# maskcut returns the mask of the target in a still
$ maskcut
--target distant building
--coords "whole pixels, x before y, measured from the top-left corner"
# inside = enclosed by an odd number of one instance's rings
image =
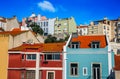
[[[45,17],[47,16],[42,16],[39,14],[36,16],[33,12],[31,16],[27,18],[23,18],[22,23],[22,24],[21,28],[23,29],[27,29],[25,30],[30,29],[26,26],[29,24],[33,23],[33,22],[37,23],[40,27],[40,29],[41,27],[44,32],[44,35],[53,35],[54,33],[54,23],[56,19],[56,18],[49,19]]]
[[[2,17],[0,17],[0,32],[4,31],[5,29],[6,31],[6,19]]]
[[[44,40],[42,36],[37,35],[33,32],[29,30],[25,31],[22,31],[18,28],[16,28],[11,31],[0,32],[0,34],[8,34],[9,36],[9,48],[8,46],[9,49],[20,46],[21,45],[24,43],[44,43]]]
[[[106,79],[108,78],[113,79],[111,73],[112,69],[113,71],[114,63],[114,54],[111,50],[108,39],[105,35],[94,35],[90,36],[90,35],[88,36],[70,36],[69,40],[68,41],[64,47],[63,58],[63,64],[64,62],[63,69],[63,79]]]
[[[88,35],[88,26],[80,25],[81,26],[77,26],[77,31],[78,35]]]
[[[66,18],[60,19],[56,18],[58,19],[55,21],[54,29],[54,33],[56,37],[63,38],[67,35],[69,35],[73,33],[77,32],[76,25],[76,21],[75,23],[74,17],[69,17],[71,18]]]
[[[8,18],[0,17],[0,27],[2,30],[0,31],[4,30],[2,31],[10,31],[15,28],[19,28],[19,23],[16,16],[11,17],[13,18]]]
[[[0,73],[1,77],[0,78],[3,79],[8,79],[7,75],[8,63],[8,46],[9,42],[8,44],[9,36],[6,34],[0,34]]]
[[[114,37],[113,41],[119,43],[120,41],[120,18],[113,20],[111,20],[112,24],[112,36]]]
[[[100,20],[92,22],[90,24],[88,27],[88,35],[107,35],[109,39],[109,41],[111,41],[115,38],[112,36],[112,32],[111,29],[112,31],[111,21],[106,18],[102,19],[104,20]]]
[[[18,47],[10,49],[8,53],[9,58],[8,75],[8,79],[62,79],[62,72],[63,68],[61,67],[63,66],[62,59],[62,55],[63,57],[62,53],[63,45],[65,45],[65,43],[56,43],[52,44],[51,43],[47,44],[24,44]]]

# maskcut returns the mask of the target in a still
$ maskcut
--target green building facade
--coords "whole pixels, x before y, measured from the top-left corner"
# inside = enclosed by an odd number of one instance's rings
[[[55,20],[54,30],[54,34],[58,37],[64,37],[62,36],[66,37],[64,36],[69,35],[73,33],[77,32],[76,25],[76,21],[75,23],[74,17],[71,17],[69,18],[58,19],[58,17],[56,21]]]

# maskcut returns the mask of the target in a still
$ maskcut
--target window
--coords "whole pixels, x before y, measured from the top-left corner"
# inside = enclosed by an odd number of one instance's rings
[[[45,27],[45,23],[44,21],[44,25]]]
[[[43,22],[41,22],[41,28],[43,26]]]
[[[24,72],[22,70],[21,75],[21,79],[24,79]]]
[[[101,73],[100,70],[100,64],[92,64],[92,76],[93,78],[91,79],[101,79],[100,74]]]
[[[60,54],[45,54],[45,55],[44,59],[47,60],[60,60]]]
[[[95,31],[91,31],[92,35],[94,32]]]
[[[46,32],[48,33],[48,28],[46,28]]]
[[[77,76],[78,74],[78,63],[71,63],[70,66],[70,75],[73,76]]]
[[[99,48],[100,46],[100,42],[92,42],[91,44],[91,48]]]
[[[22,60],[24,60],[24,54],[22,54]]]
[[[92,29],[94,29],[94,26],[92,26]]]
[[[54,72],[51,71],[50,73],[50,70],[47,74],[47,79],[54,79]]]
[[[46,26],[48,26],[48,22],[46,22]]]
[[[71,45],[72,48],[79,48],[79,42],[72,42]]]
[[[26,71],[26,79],[35,79],[35,71],[29,70],[31,71]]]
[[[27,60],[35,60],[36,58],[36,54],[27,54]]]
[[[86,76],[87,74],[87,67],[83,67],[83,75]]]
[[[106,26],[104,26],[104,29],[106,29]]]
[[[120,54],[120,49],[117,49],[117,54]]]

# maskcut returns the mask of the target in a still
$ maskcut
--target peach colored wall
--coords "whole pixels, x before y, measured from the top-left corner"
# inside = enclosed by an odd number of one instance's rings
[[[0,35],[0,79],[7,79],[7,75],[8,61],[8,35]]]

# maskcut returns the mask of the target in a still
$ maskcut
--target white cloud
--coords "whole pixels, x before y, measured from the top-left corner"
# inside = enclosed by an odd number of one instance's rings
[[[43,10],[45,11],[56,12],[56,10],[52,4],[53,3],[51,3],[48,1],[42,1],[44,2],[40,2],[38,3],[38,7],[39,7]]]

